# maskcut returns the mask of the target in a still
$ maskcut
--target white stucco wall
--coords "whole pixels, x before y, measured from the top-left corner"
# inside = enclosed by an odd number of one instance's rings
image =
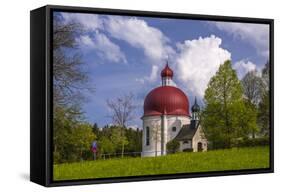
[[[180,130],[184,124],[190,124],[190,118],[185,116],[168,116],[167,120],[168,122],[168,136],[167,134],[168,141],[169,141],[175,138],[176,134],[177,136]],[[175,128],[176,126],[176,130],[175,132],[172,130],[174,126]]]
[[[186,144],[184,141],[180,141],[180,151],[182,151],[186,149],[191,149],[192,147],[192,140],[188,140]]]
[[[196,132],[192,140],[192,143],[193,151],[196,152],[198,151],[198,143],[201,142],[202,144],[203,151],[207,151],[207,139],[206,139],[201,127],[200,125]]]
[[[160,140],[161,136],[160,132],[161,128],[161,117],[159,116],[151,116],[149,117],[143,117],[143,127],[142,146],[142,156],[155,156],[156,145],[155,140],[155,136],[153,136],[153,127],[158,126],[159,131],[158,136],[158,140]],[[146,145],[146,135],[147,135],[146,131],[147,131],[146,127],[149,127],[150,133],[150,141],[149,145]],[[160,155],[161,146],[161,142],[157,142],[157,155]]]
[[[158,126],[157,151],[157,156],[161,156],[161,116],[150,116],[146,117],[143,117],[143,123],[142,152],[142,156],[155,156],[156,144],[156,131],[155,127]],[[164,125],[165,129],[164,130],[164,142],[165,140],[164,147],[164,155],[166,152],[166,143],[173,139],[178,133],[183,125],[185,124],[189,124],[190,122],[190,118],[185,116],[177,116],[167,115],[165,119],[166,119],[163,125]],[[150,141],[149,145],[146,145],[146,127],[149,127],[150,131]],[[176,131],[172,131],[173,127],[176,127]],[[154,127],[154,132],[153,130]]]

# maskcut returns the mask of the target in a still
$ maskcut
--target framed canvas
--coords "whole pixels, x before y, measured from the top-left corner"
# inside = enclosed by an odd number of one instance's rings
[[[273,173],[273,21],[269,19],[174,13],[57,6],[49,5],[31,11],[31,57],[31,104],[30,177],[31,181],[46,186],[54,186],[151,180],[261,173]]]

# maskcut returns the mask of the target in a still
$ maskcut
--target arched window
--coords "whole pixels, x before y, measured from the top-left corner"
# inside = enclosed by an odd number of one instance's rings
[[[150,143],[150,128],[148,127],[146,127],[146,145],[149,145]]]
[[[176,132],[176,127],[172,127],[172,131],[175,132]]]

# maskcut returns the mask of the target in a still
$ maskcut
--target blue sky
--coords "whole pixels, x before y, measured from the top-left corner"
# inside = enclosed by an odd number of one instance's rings
[[[136,126],[141,127],[141,118],[143,111],[142,107],[145,96],[152,89],[160,85],[161,82],[160,73],[168,58],[170,67],[174,70],[174,81],[177,87],[181,88],[189,98],[191,106],[196,95],[200,103],[204,102],[202,100],[208,81],[216,72],[220,64],[227,59],[231,59],[233,67],[237,72],[240,79],[245,73],[252,70],[260,71],[268,59],[269,53],[269,26],[264,24],[253,24],[220,22],[174,19],[165,19],[142,17],[130,17],[75,13],[55,13],[60,15],[64,22],[77,21],[85,28],[85,33],[80,36],[78,36],[76,40],[79,46],[79,51],[83,56],[84,67],[88,72],[90,76],[90,83],[94,85],[95,89],[94,93],[85,93],[87,97],[88,101],[83,107],[87,120],[92,123],[97,123],[101,126],[112,123],[107,116],[110,112],[106,105],[106,99],[112,99],[124,94],[133,93],[135,97],[135,103],[137,107],[135,114],[135,120],[129,122],[128,126]]]

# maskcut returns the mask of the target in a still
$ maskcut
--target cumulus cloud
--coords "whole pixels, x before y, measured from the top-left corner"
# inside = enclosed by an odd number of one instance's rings
[[[144,54],[148,62],[151,66],[151,71],[150,75],[139,80],[140,82],[151,81],[155,81],[157,78],[157,73],[159,69],[159,65],[163,65],[163,61],[168,55],[172,56],[174,52],[173,48],[169,44],[169,39],[158,29],[154,27],[148,25],[146,21],[135,17],[131,17],[111,16],[103,17],[96,15],[92,14],[76,13],[62,13],[62,16],[65,22],[75,21],[82,24],[84,28],[92,32],[99,30],[105,33],[96,35],[95,39],[91,41],[90,37],[85,36],[80,38],[85,45],[90,44],[90,47],[94,48],[102,53],[107,56],[109,60],[116,62],[120,60],[126,61],[123,52],[119,59],[116,54],[121,52],[120,48],[109,39],[112,38],[117,39],[127,43],[133,47],[140,49]],[[100,43],[94,46],[93,42]],[[107,43],[104,46],[101,42]],[[105,48],[112,48],[106,51]],[[111,52],[113,49],[113,53],[105,53],[107,52]],[[103,46],[99,49],[98,45]]]
[[[144,84],[146,80],[151,82],[157,80],[159,70],[159,66],[161,66],[164,64],[163,61],[169,55],[173,55],[176,53],[173,49],[169,44],[170,40],[158,29],[154,27],[148,25],[146,21],[133,17],[115,17],[109,16],[107,20],[105,20],[104,26],[107,31],[111,37],[124,41],[131,45],[131,46],[142,50],[148,61],[151,65],[151,71],[150,75],[145,77],[141,79],[136,80]]]
[[[236,38],[239,38],[252,44],[257,50],[259,54],[263,56],[268,57],[269,53],[269,25],[265,24],[255,24],[243,23],[223,22],[212,22],[210,23],[214,23],[217,28],[228,33],[232,35]]]
[[[62,13],[65,22],[76,21],[82,24],[91,33],[78,38],[81,44],[91,49],[96,50],[98,55],[113,62],[127,62],[126,57],[119,46],[112,41],[114,39],[125,42],[135,48],[140,49],[151,66],[151,74],[136,80],[144,84],[147,81],[152,82],[158,79],[160,71],[164,65],[164,60],[169,56],[173,62],[171,65],[175,72],[178,82],[183,85],[192,93],[202,98],[209,80],[216,72],[221,64],[225,61],[231,59],[231,53],[221,47],[222,39],[213,35],[207,37],[195,39],[177,43],[176,50],[172,48],[170,40],[158,29],[149,25],[147,22],[139,18],[133,17],[110,16],[102,17],[94,14],[66,13]],[[253,45],[263,56],[268,55],[269,49],[269,25],[257,24],[232,23],[226,22],[213,22],[217,28],[230,34],[237,38],[247,41]],[[241,78],[249,71],[256,70],[256,64],[246,60],[242,60],[235,63],[233,66],[237,71],[239,79]]]
[[[233,65],[233,67],[237,72],[238,78],[241,79],[245,76],[245,74],[251,71],[256,71],[257,69],[256,65],[250,61],[245,60],[241,60],[237,62]]]
[[[139,48],[143,50],[145,55],[153,62],[158,62],[164,58],[173,51],[171,47],[167,45],[169,39],[158,29],[150,26],[143,20],[132,17],[128,18],[124,17],[118,17],[114,16],[114,17],[110,16],[107,21],[106,19],[105,26],[106,30],[109,32],[112,37],[125,41],[135,48]]]
[[[92,30],[94,31],[97,29],[102,29],[103,27],[103,23],[102,19],[100,19],[98,15],[93,14],[79,13],[66,13],[62,12],[61,15],[66,23],[75,22],[82,24],[84,28],[88,30]]]
[[[122,62],[126,63],[127,61],[125,55],[121,50],[119,46],[115,44],[107,38],[108,37],[103,34],[98,32],[96,32],[94,36],[92,38],[88,35],[84,35],[79,38],[78,40],[83,47],[83,45],[91,49],[93,49],[97,51],[98,55],[99,55],[103,58],[105,58],[110,61],[113,62]]]
[[[200,37],[197,39],[191,40],[187,40],[177,45],[179,52],[177,57],[176,70],[178,77],[181,82],[181,84],[185,85],[187,89],[195,95],[203,97],[206,88],[210,78],[214,75],[218,69],[220,65],[226,61],[231,59],[231,53],[221,47],[222,39],[213,35],[204,38]]]
[[[93,33],[94,34],[90,36],[88,35],[83,35],[77,38],[77,41],[81,44],[79,45],[85,46],[91,49],[97,50],[97,54],[106,59],[112,62],[117,62],[121,61],[127,63],[125,55],[121,50],[119,46],[111,41],[104,33],[99,33],[98,29],[103,30],[103,19],[99,17],[100,16],[94,14],[78,13],[61,13],[61,15],[66,23],[75,22],[80,23],[83,27],[85,29],[88,31]]]

